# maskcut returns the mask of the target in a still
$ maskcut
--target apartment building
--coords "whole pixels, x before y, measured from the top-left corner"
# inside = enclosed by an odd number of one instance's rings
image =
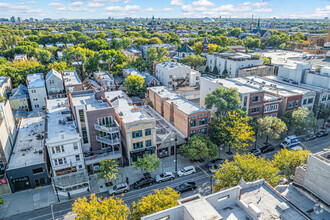
[[[120,91],[114,91],[112,92],[106,92],[105,96],[110,102],[114,106],[116,113],[116,120],[120,126],[120,130],[122,143],[123,147],[123,154],[126,159],[128,164],[131,165],[131,163],[136,161],[146,153],[151,154],[156,153],[156,120],[153,118],[143,110],[133,104],[131,99],[124,92]]]
[[[72,92],[75,91],[79,91],[83,90],[83,85],[79,77],[75,71],[66,70],[62,72],[63,79],[64,83],[65,90],[67,94]]]
[[[0,155],[0,173],[7,164],[11,155],[14,145],[16,136],[17,134],[17,130],[16,126],[11,107],[9,101],[5,101],[7,102],[0,102]]]
[[[10,77],[0,76],[0,96],[7,98],[8,98],[8,96],[12,88],[11,79]]]
[[[47,161],[47,154],[45,151],[45,117],[33,117],[31,118],[24,118],[22,119],[12,155],[10,158],[8,168],[6,169],[6,173],[11,190],[13,193],[24,190],[28,189],[32,189],[38,187],[50,184]]]
[[[62,98],[66,96],[62,75],[61,73],[53,69],[51,69],[46,76],[46,87],[49,100],[50,99]]]
[[[210,71],[213,72],[216,67],[218,74],[221,75],[224,73],[225,69],[226,71],[228,76],[234,78],[234,77],[238,77],[238,74],[239,70],[244,68],[258,66],[263,64],[263,60],[259,59],[254,56],[247,54],[232,52],[226,52],[222,53],[213,53],[206,55],[207,61],[207,67],[208,65]]]
[[[189,137],[193,136],[195,134],[199,133],[208,134],[208,125],[210,113],[209,111],[181,97],[176,93],[163,86],[157,87],[150,87],[148,90],[148,96],[150,100],[153,104],[156,111],[160,114],[168,121],[174,124],[174,125],[184,136]]]
[[[69,101],[75,122],[82,140],[82,147],[84,154],[86,164],[89,172],[93,172],[94,169],[97,169],[100,161],[106,159],[113,159],[122,165],[122,154],[121,139],[119,127],[115,119],[115,108],[108,100],[104,98],[104,90],[95,87],[94,90],[78,91],[73,92],[68,95]]]
[[[68,192],[72,195],[83,192],[86,192],[89,187],[89,180],[86,168],[85,169],[84,157],[81,145],[81,138],[75,123],[72,118],[71,112],[68,103],[68,99],[64,98],[59,99],[47,100],[47,134],[45,142],[49,157],[54,186],[57,190],[59,195],[66,196]]]
[[[11,94],[12,94],[9,98],[9,100],[11,107],[13,111],[27,111],[30,109],[29,105],[30,107],[29,95],[27,87],[22,84],[21,84],[16,88],[12,89]]]
[[[116,86],[114,80],[114,78],[106,71],[101,71],[97,72],[94,72],[93,75],[96,82],[103,87],[105,91],[111,91],[116,90]]]
[[[155,76],[160,83],[165,86],[171,88],[176,88],[184,86],[198,86],[200,83],[200,79],[201,75],[200,72],[196,71],[192,69],[188,66],[177,62],[173,62],[165,61],[167,62],[160,63],[156,65]]]
[[[42,73],[38,73],[34,74],[30,74],[28,75],[27,76],[26,82],[29,94],[31,106],[33,111],[37,110],[35,111],[41,110],[46,108],[47,93],[46,90],[44,78]]]

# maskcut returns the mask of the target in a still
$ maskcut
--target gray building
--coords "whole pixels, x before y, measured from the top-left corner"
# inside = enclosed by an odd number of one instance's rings
[[[50,99],[61,98],[66,96],[62,75],[57,71],[53,69],[52,68],[46,76],[46,82],[45,80],[48,97]]]
[[[45,121],[45,117],[34,117],[30,118],[22,119],[19,131],[10,161],[6,173],[9,184],[13,193],[19,191],[30,189],[45,185],[50,184],[50,181],[48,173],[48,169],[46,161],[46,156],[44,144]]]

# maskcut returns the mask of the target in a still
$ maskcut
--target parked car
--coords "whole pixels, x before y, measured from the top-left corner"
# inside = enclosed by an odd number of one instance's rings
[[[294,147],[293,147],[289,150],[297,151],[298,150],[302,150],[304,149],[300,146],[296,146]]]
[[[178,193],[182,193],[188,191],[192,191],[196,189],[196,183],[194,182],[185,182],[187,183],[180,184],[180,185],[175,187],[174,190],[178,192]]]
[[[222,164],[218,163],[213,166],[209,168],[209,172],[213,174],[214,173],[219,169],[220,169],[221,165]]]
[[[317,138],[316,134],[310,134],[305,136],[301,139],[304,141],[308,141],[313,140]]]
[[[206,164],[208,168],[210,168],[216,165],[217,164],[221,164],[226,160],[224,160],[220,158],[215,158],[217,159],[212,160]]]
[[[260,149],[253,149],[248,152],[252,154],[255,156],[260,156],[261,154],[261,153]]]
[[[321,137],[327,136],[328,134],[328,132],[326,131],[321,131],[317,133],[316,132],[316,137],[320,138]]]
[[[195,170],[194,166],[189,166],[185,167],[179,170],[177,173],[179,177],[189,175],[196,172],[196,168]]]
[[[116,185],[112,187],[109,191],[109,193],[111,196],[116,194],[125,193],[129,191],[130,190],[130,186],[126,183],[123,183]]]
[[[330,121],[329,119],[326,123],[326,127],[330,127]]]
[[[171,172],[165,172],[161,174],[156,176],[155,179],[156,182],[159,183],[170,180],[173,180],[174,178],[174,174]]]
[[[154,182],[154,178],[151,177],[150,174],[145,174],[145,177],[142,178],[134,183],[133,186],[134,189],[139,189],[141,188],[149,185],[150,187]]]
[[[267,145],[263,146],[265,147],[260,148],[261,153],[265,153],[269,152],[274,151],[275,148],[273,148],[275,147],[270,144]]]

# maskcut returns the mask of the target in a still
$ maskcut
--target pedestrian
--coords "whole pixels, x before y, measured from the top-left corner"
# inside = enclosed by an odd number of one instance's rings
[[[126,181],[127,185],[129,185],[129,181],[128,177],[126,177]]]
[[[71,196],[69,191],[68,194],[68,199],[71,199]]]

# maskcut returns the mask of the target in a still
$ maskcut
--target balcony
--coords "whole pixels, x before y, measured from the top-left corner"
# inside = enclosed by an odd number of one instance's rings
[[[107,133],[115,133],[119,132],[119,126],[118,128],[117,124],[111,124],[110,126],[106,125],[100,125],[94,124],[94,126],[95,130]]]
[[[108,159],[117,159],[122,157],[121,152],[120,150],[107,152],[103,150],[99,151],[95,151],[91,152],[88,154],[84,154],[86,165],[88,165],[98,163],[103,160]]]
[[[97,134],[96,139],[97,141],[105,144],[112,145],[120,144],[119,138],[112,139],[108,138],[111,136],[107,137],[102,137],[98,135]]]

